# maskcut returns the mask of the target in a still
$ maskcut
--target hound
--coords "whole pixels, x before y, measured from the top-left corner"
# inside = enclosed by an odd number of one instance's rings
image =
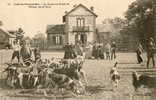
[[[134,71],[132,74],[132,80],[133,78],[132,83],[132,84],[135,90],[136,91],[137,91],[139,87],[144,86],[148,87],[149,88],[155,88],[156,90],[156,77],[152,77],[148,75],[142,74],[138,74],[138,73]]]
[[[114,66],[110,71],[110,76],[111,82],[113,85],[113,87],[118,87],[119,79],[120,81],[120,76],[117,70],[117,63],[118,65],[117,61]]]

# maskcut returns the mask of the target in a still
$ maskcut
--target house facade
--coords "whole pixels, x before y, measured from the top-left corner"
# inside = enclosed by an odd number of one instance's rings
[[[65,12],[65,15],[63,17],[63,24],[57,25],[48,25],[47,28],[46,32],[47,34],[47,48],[50,49],[61,49],[63,48],[65,44],[69,43],[70,44],[75,44],[80,43],[84,45],[85,45],[90,42],[91,43],[92,43],[97,40],[96,29],[96,20],[97,16],[94,12],[94,8],[92,7],[89,9],[83,5],[81,4],[78,5],[73,7],[73,9],[68,12]]]
[[[62,49],[64,45],[65,41],[65,25],[63,24],[59,24],[61,25],[48,25],[47,28],[47,32],[46,30],[47,36],[47,49]]]
[[[97,16],[94,12],[94,8],[92,7],[89,9],[83,5],[82,4],[78,4],[80,5],[74,7],[71,11],[67,12],[66,13],[63,17],[63,21],[65,24],[65,41],[64,41],[65,43],[74,44],[80,43],[85,45],[86,44],[89,42],[93,43],[96,39],[97,38],[96,33],[96,20]]]
[[[13,42],[16,38],[16,36],[12,34],[11,34],[6,30],[4,28],[0,27],[0,49],[4,49],[9,46],[10,47],[14,46],[13,45]]]

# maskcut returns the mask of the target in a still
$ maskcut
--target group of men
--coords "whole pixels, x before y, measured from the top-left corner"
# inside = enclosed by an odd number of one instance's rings
[[[25,41],[24,41],[21,43],[18,42],[20,41],[14,41],[13,50],[12,58],[11,59],[11,63],[16,57],[18,61],[18,62],[22,62],[24,63],[31,60],[32,62],[32,55],[34,55],[34,61],[36,61],[41,58],[41,55],[40,50],[38,46],[34,49],[33,50],[31,49],[29,44]],[[155,64],[154,55],[156,51],[156,44],[153,38],[151,37],[144,41],[144,43],[139,43],[137,47],[136,53],[137,55],[137,59],[139,64],[143,62],[144,61],[142,56],[143,52],[143,50],[145,50],[147,54],[147,68],[149,68],[149,63],[151,59],[154,67],[155,67]],[[116,49],[117,47],[115,42],[110,43],[112,44],[108,43],[104,46],[96,43],[92,46],[92,54],[91,54],[93,58],[98,59],[102,59],[111,60],[116,58]],[[83,56],[84,54],[84,48],[79,44],[74,45],[72,44],[67,43],[64,47],[65,52],[64,57],[64,59],[73,59],[77,57],[78,55]]]
[[[107,43],[105,46],[99,45],[95,43],[93,46],[92,56],[96,59],[97,59],[101,58],[100,59],[112,60],[116,58],[116,43],[114,42],[111,43],[113,44]]]
[[[41,55],[39,47],[36,47],[36,48],[32,50],[30,47],[30,44],[23,40],[21,43],[17,40],[16,39],[13,43],[13,48],[12,46],[13,50],[12,56],[11,61],[12,63],[14,59],[17,58],[18,62],[18,63],[22,63],[27,65],[31,64],[28,62],[32,61],[36,61],[41,58]],[[33,53],[34,55],[34,60],[33,57]]]
[[[101,45],[95,45],[97,44],[94,45],[92,51],[93,49],[92,53],[92,57],[96,58],[94,59],[100,59],[98,58],[103,59],[104,59],[104,54],[103,49]]]
[[[83,49],[81,45],[79,44],[75,45],[67,43],[64,47],[65,52],[64,55],[64,59],[73,59],[77,57],[78,55],[83,56]]]

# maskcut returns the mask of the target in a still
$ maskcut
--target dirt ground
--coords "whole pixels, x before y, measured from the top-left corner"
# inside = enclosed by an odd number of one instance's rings
[[[4,86],[4,82],[5,74],[3,73],[2,72],[5,67],[2,63],[6,62],[10,60],[11,55],[10,51],[5,52],[5,53],[1,51],[0,54],[0,61],[1,63],[0,68],[1,66],[0,74],[1,78],[0,83],[0,100],[53,100],[58,99],[65,100],[63,99],[70,100],[156,100],[156,93],[152,92],[152,94],[150,94],[151,90],[144,88],[140,88],[138,93],[134,92],[134,90],[132,86],[132,71],[136,70],[140,73],[145,73],[154,76],[156,76],[156,68],[146,69],[145,63],[141,65],[137,64],[136,60],[135,53],[118,53],[117,55],[117,59],[112,61],[106,60],[86,60],[84,64],[83,68],[87,74],[88,84],[86,88],[87,93],[85,95],[74,97],[70,97],[70,96],[66,98],[61,95],[60,94],[59,98],[56,97],[50,98],[42,96],[17,96],[11,95],[17,93],[17,91],[21,91],[22,90],[9,89]],[[116,61],[118,61],[118,69],[121,76],[121,80],[120,80],[118,88],[113,91],[112,90],[112,84],[110,84],[109,75],[110,68],[113,67],[113,66]],[[42,53],[43,58],[59,57],[60,57],[64,56],[62,52],[46,52]],[[143,58],[146,58],[145,54]]]

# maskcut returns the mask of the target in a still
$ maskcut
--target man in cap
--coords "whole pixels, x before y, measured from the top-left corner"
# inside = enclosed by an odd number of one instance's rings
[[[111,60],[116,58],[116,44],[113,40],[111,47]]]
[[[146,44],[147,48],[146,46],[147,56],[147,68],[149,68],[149,63],[152,58],[153,67],[155,67],[155,63],[154,54],[156,49],[154,41],[155,40],[151,37],[147,42],[147,46]]]

